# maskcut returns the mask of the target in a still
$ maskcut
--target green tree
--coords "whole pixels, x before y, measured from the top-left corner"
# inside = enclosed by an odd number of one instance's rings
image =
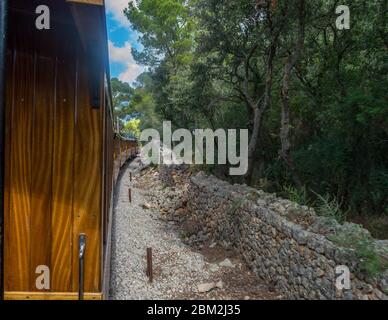
[[[341,2],[334,0],[309,1],[303,0],[279,0],[271,6],[264,0],[259,7],[256,0],[137,0],[136,5],[130,4],[125,12],[134,27],[141,35],[139,41],[144,49],[134,52],[135,59],[148,67],[148,71],[142,75],[130,93],[129,104],[123,109],[126,114],[138,113],[142,128],[153,127],[160,129],[161,120],[171,120],[175,127],[196,128],[248,128],[250,133],[249,150],[249,171],[245,181],[273,191],[295,190],[302,193],[310,204],[320,198],[336,199],[342,212],[349,212],[348,217],[373,214],[380,217],[388,212],[388,103],[387,90],[388,58],[387,0],[348,0]],[[348,5],[351,13],[351,30],[337,30],[335,9],[340,4]]]
[[[116,117],[122,118],[126,116],[129,112],[128,107],[130,103],[131,97],[134,91],[128,83],[120,81],[118,78],[111,78],[111,86],[113,105]]]

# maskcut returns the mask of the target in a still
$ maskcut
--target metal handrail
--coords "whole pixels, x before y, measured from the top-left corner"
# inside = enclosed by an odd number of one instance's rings
[[[84,260],[86,248],[86,235],[84,234],[80,234],[79,237],[79,292],[78,297],[79,295],[79,300],[84,300]]]

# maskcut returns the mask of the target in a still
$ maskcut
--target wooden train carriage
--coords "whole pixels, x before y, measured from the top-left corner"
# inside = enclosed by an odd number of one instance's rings
[[[120,169],[126,160],[137,152],[137,141],[123,141],[114,132],[109,84],[108,55],[104,5],[103,0],[8,0],[8,36],[6,62],[5,119],[4,235],[3,252],[4,299],[77,299],[81,296],[87,299],[101,299],[106,297],[109,284],[109,273],[110,229],[112,206],[112,191]],[[50,30],[37,30],[36,25],[36,8],[40,5],[47,5],[50,10]],[[47,266],[49,271],[49,286],[41,289],[36,280],[40,275],[39,266]],[[86,236],[86,247],[83,265],[80,265],[80,249],[79,243],[81,233]]]

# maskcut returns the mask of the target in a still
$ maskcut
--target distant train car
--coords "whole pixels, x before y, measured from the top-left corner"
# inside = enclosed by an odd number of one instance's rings
[[[114,133],[109,77],[107,37],[104,4],[104,0],[8,0],[8,41],[6,45],[6,73],[5,104],[1,108],[5,108],[5,151],[3,229],[4,233],[2,270],[4,299],[102,299],[107,297],[109,283],[110,237],[113,189],[121,166],[138,152],[136,140],[124,140]],[[50,29],[38,28],[37,19],[49,8]]]

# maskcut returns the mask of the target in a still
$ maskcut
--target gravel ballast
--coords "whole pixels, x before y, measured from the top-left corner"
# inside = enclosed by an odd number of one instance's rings
[[[148,299],[265,299],[281,298],[260,282],[237,258],[227,265],[222,264],[226,257],[222,257],[218,262],[209,262],[204,255],[182,242],[180,235],[179,226],[162,220],[158,209],[147,198],[147,188],[138,187],[137,180],[145,178],[140,178],[140,160],[136,159],[124,168],[117,186],[113,225],[110,298],[115,300]],[[153,251],[153,267],[154,281],[150,284],[146,275],[146,247],[151,247]],[[132,202],[130,203],[128,197],[128,188],[132,188]],[[133,172],[133,182],[130,181],[130,172]]]

